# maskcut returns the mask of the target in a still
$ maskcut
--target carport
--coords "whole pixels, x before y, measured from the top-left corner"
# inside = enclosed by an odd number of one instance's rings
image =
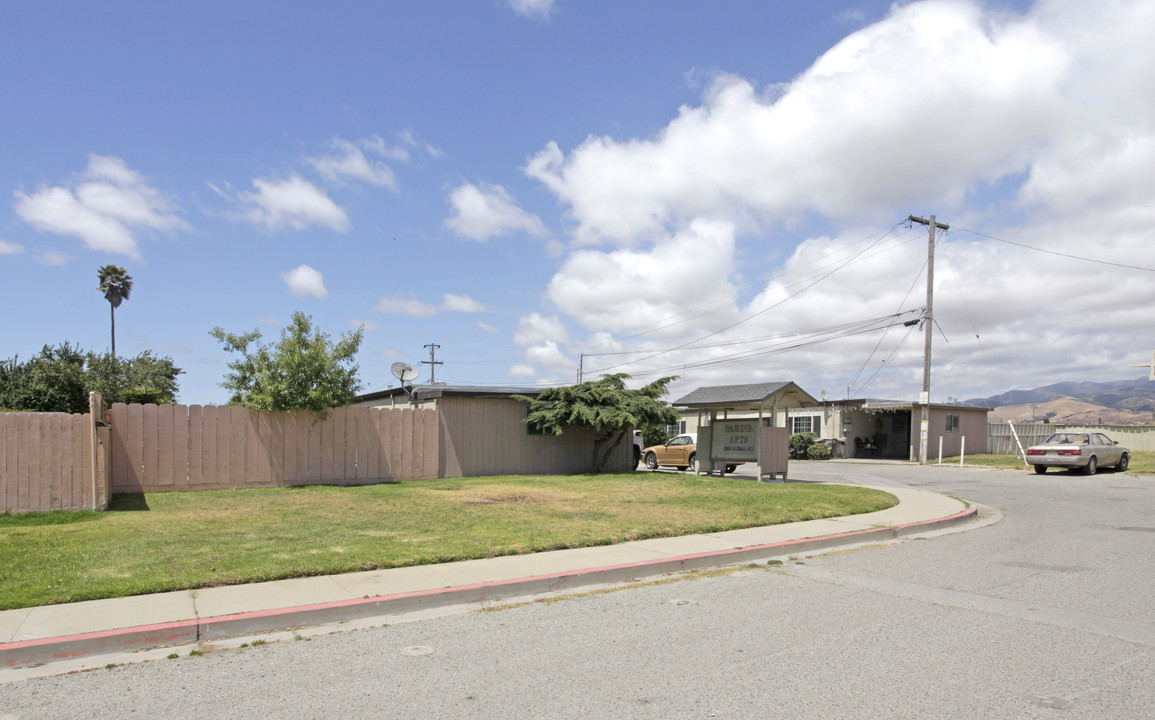
[[[759,462],[762,476],[785,477],[787,470],[790,408],[816,407],[822,404],[791,381],[752,384],[702,387],[675,401],[671,405],[698,411],[698,472],[723,472],[726,464],[746,462]]]

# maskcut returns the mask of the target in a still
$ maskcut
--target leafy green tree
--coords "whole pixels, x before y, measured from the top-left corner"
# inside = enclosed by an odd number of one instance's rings
[[[227,363],[231,371],[220,385],[233,393],[229,403],[268,411],[310,409],[324,414],[329,408],[351,405],[361,386],[357,375],[359,368],[353,361],[363,338],[363,329],[343,334],[336,343],[331,343],[329,336],[312,326],[311,317],[296,311],[288,327],[282,329],[280,341],[275,344],[259,344],[260,332],[256,330],[239,335],[226,332],[218,326],[209,333],[224,345],[226,351],[240,353],[240,359]]]
[[[184,372],[175,365],[170,357],[158,357],[150,349],[129,360],[120,359],[110,354],[100,355],[89,352],[87,360],[87,390],[101,393],[104,400],[109,403],[119,402],[149,404],[175,404],[179,384],[176,376]]]
[[[115,309],[120,306],[123,301],[128,299],[133,286],[133,281],[124,268],[110,264],[102,267],[98,270],[98,277],[100,281],[98,288],[110,304],[111,322],[111,354],[115,358]]]
[[[100,392],[106,402],[142,402],[174,405],[179,387],[176,377],[183,372],[169,357],[157,357],[148,350],[131,359],[119,359],[108,354],[84,353],[77,347],[66,342],[56,347],[45,345],[39,354],[25,363],[14,357],[0,362],[0,408],[29,411],[82,413],[88,411],[88,392]]]
[[[639,428],[642,432],[644,447],[648,447],[663,444],[673,437],[667,430],[670,424],[663,422],[651,422],[643,425]],[[677,420],[672,424],[677,426]]]
[[[27,362],[22,364],[16,356],[0,363],[0,406],[6,409],[45,412],[85,413],[89,407],[85,380],[85,356],[78,347],[65,342],[55,348],[45,344],[40,353]]]
[[[574,427],[588,428],[594,433],[593,464],[596,472],[601,472],[608,460],[625,439],[632,428],[675,424],[678,420],[678,414],[660,399],[666,392],[666,388],[677,376],[664,377],[636,390],[627,389],[624,382],[630,377],[625,374],[610,374],[597,380],[570,386],[546,389],[536,397],[514,396],[528,405],[526,424],[543,433],[562,435],[566,429]]]

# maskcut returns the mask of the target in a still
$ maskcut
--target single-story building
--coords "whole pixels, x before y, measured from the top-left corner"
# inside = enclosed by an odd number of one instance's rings
[[[683,410],[680,432],[693,432],[717,419],[759,418],[763,426],[785,426],[791,433],[811,432],[831,446],[833,457],[881,458],[917,461],[919,448],[918,426],[921,421],[921,405],[908,401],[861,399],[817,401],[795,384],[783,382],[700,388],[671,404]],[[967,454],[986,453],[987,419],[989,408],[956,404],[930,404],[927,443],[928,458],[938,457],[941,440],[942,456],[958,456],[964,449]]]
[[[777,427],[790,427],[791,410],[799,410],[820,405],[820,401],[816,400],[792,381],[736,385],[701,387],[671,403],[675,408],[684,408],[682,432],[697,432],[698,428],[708,425],[714,420],[759,418],[762,426]]]
[[[918,461],[921,405],[911,401],[868,399],[824,401],[820,408],[800,411],[792,417],[791,432],[812,432],[832,446],[833,457],[881,458]],[[927,459],[938,457],[940,446],[943,457],[957,456],[964,451],[968,454],[986,453],[987,421],[988,408],[961,404],[933,404],[929,406],[927,441]]]
[[[575,474],[593,472],[595,468],[593,433],[587,429],[575,427],[558,436],[536,433],[524,423],[529,408],[524,402],[514,399],[514,395],[537,396],[541,388],[494,387],[433,384],[383,390],[358,396],[353,405],[363,407],[436,410],[438,414],[437,435],[434,441],[438,454],[439,477],[462,477],[512,474]],[[624,472],[635,468],[632,445],[628,436],[606,464],[605,472]]]

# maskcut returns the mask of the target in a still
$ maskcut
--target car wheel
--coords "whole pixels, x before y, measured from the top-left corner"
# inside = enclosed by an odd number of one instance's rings
[[[645,457],[645,463],[647,468],[651,470],[658,470],[658,464],[655,453],[647,453]]]
[[[725,466],[725,472],[728,473],[732,473],[736,470],[737,466],[733,464],[729,464]]]
[[[1040,475],[1045,474],[1047,470],[1047,466],[1043,465],[1034,465],[1034,472]]]
[[[641,462],[642,458],[642,453],[640,449],[634,446],[634,455],[635,467]]]
[[[1097,460],[1096,456],[1092,455],[1089,460],[1086,466],[1084,467],[1083,472],[1086,475],[1094,475],[1097,470]]]
[[[1129,465],[1129,457],[1127,453],[1124,453],[1121,457],[1120,461],[1115,466],[1115,472],[1125,472]]]
[[[688,468],[691,472],[696,471],[696,454],[691,454],[689,458],[689,463]]]

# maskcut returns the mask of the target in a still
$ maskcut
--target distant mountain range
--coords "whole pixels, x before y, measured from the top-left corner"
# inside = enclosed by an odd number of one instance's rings
[[[994,422],[1041,422],[1045,419],[1051,423],[1132,424],[1146,424],[1155,422],[1155,382],[1143,377],[1138,379],[1109,382],[1064,382],[1029,390],[1014,390],[985,398],[968,399],[965,403],[993,408],[989,419]]]

